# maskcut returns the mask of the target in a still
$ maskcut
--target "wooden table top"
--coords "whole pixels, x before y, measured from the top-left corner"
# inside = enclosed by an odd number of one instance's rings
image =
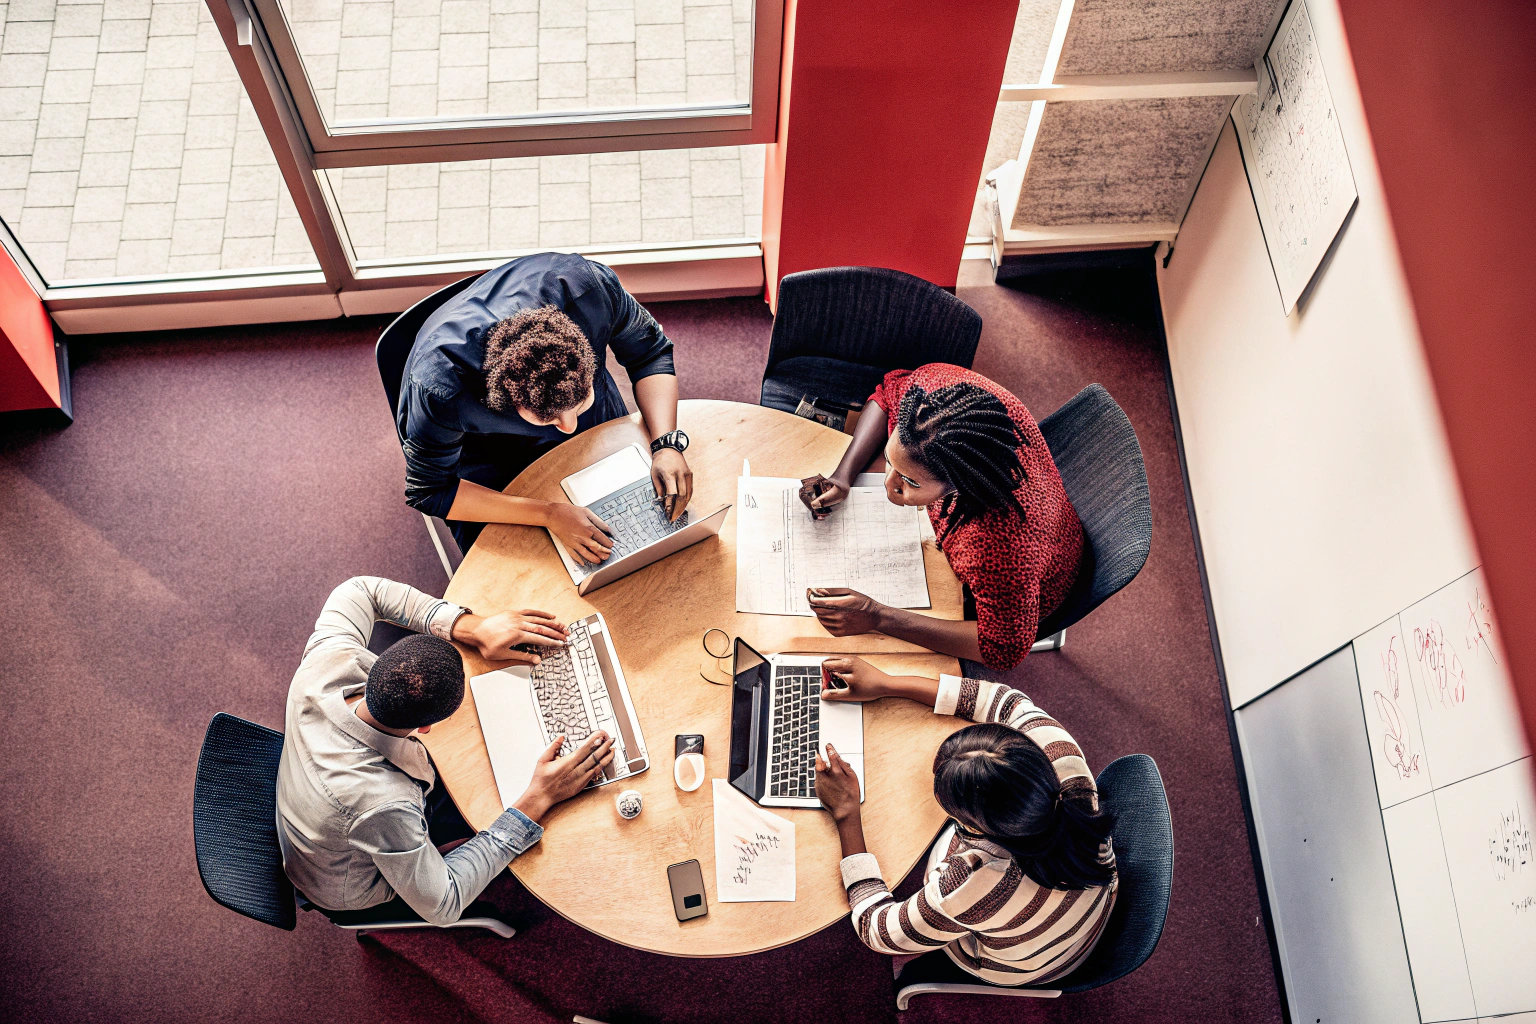
[[[832,638],[813,617],[739,614],[735,609],[735,508],[716,540],[706,540],[583,597],[576,590],[543,528],[494,524],[485,528],[448,587],[446,598],[484,612],[536,606],[568,623],[597,610],[605,616],[628,683],[653,765],[637,777],[581,794],[547,814],[543,841],[510,865],[520,882],[558,913],[609,940],[644,950],[682,956],[731,956],[769,949],[814,934],[848,913],[838,868],[840,848],[831,817],[821,810],[773,808],[796,824],[796,901],[724,905],[716,900],[711,782],[688,794],[672,782],[674,735],[703,733],[708,778],[724,778],[728,761],[730,689],[701,679],[702,634],[717,626],[764,652],[858,652],[888,671],[932,676],[958,670],[957,661],[884,636]],[[866,801],[862,813],[868,847],[893,886],[922,858],[944,819],[932,795],[931,755],[948,734],[966,723],[906,700],[883,700],[865,706]],[[750,458],[753,475],[795,477],[834,470],[850,438],[810,420],[758,406],[712,401],[682,401],[678,424],[692,438],[687,457],[696,477],[691,510],[706,511],[734,501],[743,458]],[[469,688],[459,712],[424,736],[445,787],[471,826],[484,830],[503,810]],[[601,425],[562,443],[513,480],[506,492],[562,501],[560,479],[643,437],[635,416]],[[709,915],[679,924],[673,911],[665,867],[695,857],[701,862]],[[959,582],[931,540],[923,544],[932,614],[959,619],[962,607]],[[613,797],[625,787],[643,794],[644,813],[628,823],[616,814]],[[497,667],[461,646],[471,677]]]

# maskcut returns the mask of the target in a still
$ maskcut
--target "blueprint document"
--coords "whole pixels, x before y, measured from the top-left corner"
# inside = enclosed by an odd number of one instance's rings
[[[798,479],[742,476],[738,479],[737,516],[737,611],[764,614],[811,615],[805,592],[810,587],[844,587],[863,593],[887,605],[904,608],[930,608],[922,548],[922,521],[927,517],[923,508],[892,505],[881,487],[855,486],[847,499],[822,521],[814,521],[798,496],[801,483]]]

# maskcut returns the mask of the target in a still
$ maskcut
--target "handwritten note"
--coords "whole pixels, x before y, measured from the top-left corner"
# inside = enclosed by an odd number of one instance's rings
[[[801,481],[790,478],[743,477],[738,479],[737,524],[737,611],[764,614],[812,615],[805,589],[813,587],[848,587],[893,607],[926,608],[930,606],[923,555],[921,522],[927,518],[923,508],[891,505],[882,487],[854,486],[846,501],[836,506],[826,519],[814,520],[798,497]]]
[[[1422,738],[1434,787],[1439,788],[1526,756],[1528,752],[1482,572],[1475,570],[1404,611],[1399,618],[1407,655],[1401,659],[1413,681]]]
[[[1265,238],[1287,315],[1296,305],[1358,197],[1337,116],[1305,3],[1293,3],[1258,67],[1258,94],[1241,98],[1232,112]]]
[[[1380,805],[1385,808],[1430,791],[1431,775],[1407,661],[1409,644],[1404,637],[1400,616],[1394,616],[1354,642],[1354,652],[1367,730],[1371,741]]]
[[[717,900],[722,903],[795,901],[795,828],[792,822],[759,807],[723,779],[713,779],[714,839]]]
[[[1525,758],[1435,791],[1441,836],[1426,839],[1444,842],[1460,935],[1479,1018],[1536,1010],[1536,912],[1536,877],[1530,826],[1536,819],[1536,791],[1533,786],[1531,758]]]

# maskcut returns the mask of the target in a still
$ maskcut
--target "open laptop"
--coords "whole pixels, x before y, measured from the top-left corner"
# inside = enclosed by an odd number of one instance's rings
[[[601,729],[614,739],[614,760],[588,788],[625,779],[649,768],[649,760],[639,722],[606,624],[599,612],[569,625],[569,639],[564,647],[539,648],[543,658],[538,666],[516,665],[471,678],[470,684],[502,805],[509,806],[528,788],[538,758],[558,734],[567,737],[560,755],[570,754],[592,733]]]
[[[854,770],[859,780],[861,804],[865,793],[862,704],[821,701],[822,657],[780,654],[765,658],[738,637],[734,648],[729,783],[763,806],[820,807],[815,788],[815,755],[828,741]]]
[[[688,510],[674,522],[667,521],[650,476],[650,457],[638,442],[562,480],[561,487],[572,504],[589,508],[609,525],[615,546],[607,559],[595,565],[578,563],[551,531],[555,548],[579,592],[584,595],[705,538],[718,535],[730,507],[729,503],[700,517]]]

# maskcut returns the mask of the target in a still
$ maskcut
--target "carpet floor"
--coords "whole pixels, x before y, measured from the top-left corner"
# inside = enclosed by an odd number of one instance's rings
[[[744,958],[692,961],[647,954],[608,943],[553,914],[505,874],[487,892],[520,930],[510,942],[468,931],[399,933],[361,942],[315,915],[302,915],[295,933],[279,932],[217,907],[199,884],[190,828],[193,772],[204,729],[219,710],[281,729],[285,690],[322,600],[337,582],[360,572],[392,577],[440,595],[445,582],[419,518],[402,503],[403,467],[371,356],[381,318],[74,340],[75,425],[63,430],[0,422],[0,614],[11,624],[0,637],[8,742],[0,746],[3,779],[0,998],[11,1021],[569,1021],[575,1013],[609,1022],[896,1021],[890,960],[861,946],[846,921],[784,949]],[[1170,796],[1178,853],[1170,915],[1157,953],[1135,974],[1096,991],[1052,1001],[964,997],[919,998],[902,1022],[1110,1020],[1279,1024],[1280,1014],[1205,614],[1167,390],[1156,300],[1141,273],[1077,273],[1004,288],[967,269],[957,293],[986,319],[975,368],[1009,387],[1040,417],[1093,381],[1104,384],[1128,413],[1144,447],[1156,522],[1151,560],[1136,581],[1070,633],[1065,651],[1032,656],[1008,677],[1074,731],[1096,770],[1123,753],[1148,752],[1158,761]],[[653,311],[675,340],[682,395],[755,402],[772,320],[760,299],[655,304]]]

